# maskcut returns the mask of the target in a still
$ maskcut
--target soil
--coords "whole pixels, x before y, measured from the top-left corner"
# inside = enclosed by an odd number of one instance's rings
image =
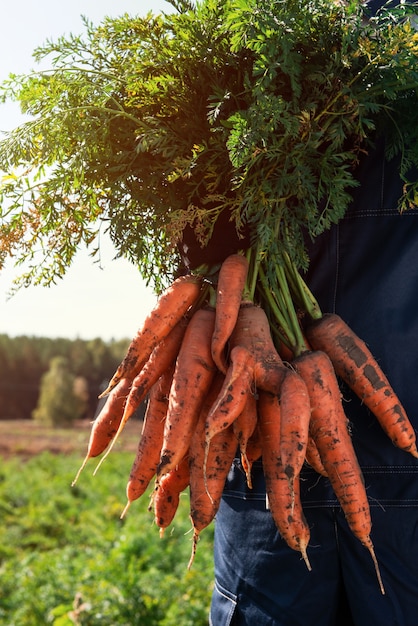
[[[80,453],[82,456],[86,451],[92,423],[87,420],[79,421],[70,428],[65,429],[42,426],[31,420],[0,420],[0,458],[7,458],[14,456],[18,456],[26,459],[45,451],[58,454]],[[132,420],[127,424],[116,445],[117,449],[135,452],[140,438],[141,426],[140,420]]]

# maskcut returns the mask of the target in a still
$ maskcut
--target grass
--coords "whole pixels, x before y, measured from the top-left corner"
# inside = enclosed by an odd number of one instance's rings
[[[28,457],[26,445],[25,455],[8,454],[1,464],[0,477],[0,626],[32,626],[51,624],[55,626],[137,626],[206,626],[213,578],[212,550],[213,546],[213,526],[202,534],[193,568],[186,570],[191,548],[190,522],[188,518],[188,494],[184,493],[172,525],[161,540],[148,508],[149,492],[133,504],[122,521],[120,515],[125,503],[125,488],[133,458],[132,452],[120,449],[113,452],[93,477],[94,460],[86,467],[75,487],[70,485],[82,459],[81,452],[42,452]]]

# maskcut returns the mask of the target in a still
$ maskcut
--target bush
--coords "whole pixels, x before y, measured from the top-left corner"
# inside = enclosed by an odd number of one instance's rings
[[[60,356],[52,359],[50,365],[50,369],[42,376],[38,404],[32,415],[35,421],[48,426],[69,426],[77,419],[81,418],[85,414],[88,397],[84,399],[80,392],[80,379],[75,376],[71,373],[68,359]]]

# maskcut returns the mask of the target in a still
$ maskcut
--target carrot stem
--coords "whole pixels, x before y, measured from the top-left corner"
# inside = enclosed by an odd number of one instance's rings
[[[300,326],[296,311],[294,305],[286,273],[284,267],[280,265],[281,266],[276,266],[276,274],[281,292],[283,296],[289,322],[295,340],[294,343],[294,352],[295,356],[302,354],[307,348]]]
[[[279,296],[279,290],[274,290],[269,286],[266,275],[260,264],[259,269],[259,276],[261,284],[263,288],[263,295],[266,300],[271,313],[274,319],[281,329],[286,340],[286,342],[292,349],[295,344],[295,339],[291,329],[283,311],[283,307],[279,304],[277,300]]]
[[[285,267],[285,271],[288,282],[290,286],[293,298],[300,308],[305,312],[313,319],[320,319],[322,316],[322,312],[316,299],[299,272],[290,259],[288,254],[284,252],[283,256]]]
[[[249,264],[249,268],[246,285],[244,292],[244,298],[249,301],[253,301],[254,299],[257,284],[259,273],[260,261],[259,248],[258,243],[255,247],[251,247],[247,250],[246,257]]]
[[[295,356],[303,353],[307,348],[300,326],[287,276],[284,266],[280,265],[275,266],[274,280],[275,284],[270,286],[265,272],[261,264],[259,267],[259,277],[263,291],[263,295],[267,302],[268,306],[275,321],[279,326],[285,339],[285,343],[291,349]],[[272,324],[273,329],[275,324]]]
[[[216,303],[216,291],[212,285],[208,285],[208,287],[206,293],[208,304],[210,306],[215,309]]]

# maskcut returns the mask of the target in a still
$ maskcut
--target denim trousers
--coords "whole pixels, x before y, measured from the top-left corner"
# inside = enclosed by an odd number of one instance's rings
[[[301,477],[301,497],[311,535],[308,552],[313,571],[308,571],[298,552],[291,550],[279,535],[266,504],[264,480],[261,462],[255,465],[253,475],[253,489],[248,490],[238,458],[231,469],[215,524],[215,587],[211,609],[211,626],[418,626],[418,461],[410,455],[396,448],[382,430],[375,417],[342,384],[341,389],[353,443],[364,477],[372,518],[372,538],[386,593],[381,593],[369,552],[351,532],[327,480],[306,468]],[[384,159],[384,141],[360,165],[358,170],[359,186],[354,192],[352,205],[343,220],[312,242],[308,242],[310,265],[307,280],[323,312],[337,312],[367,344],[383,369],[405,408],[414,428],[418,432],[418,207],[399,214],[397,203],[402,187],[396,168]]]
[[[381,593],[371,556],[368,551],[352,533],[324,478],[315,476],[307,470],[303,479],[302,498],[311,489],[304,511],[311,531],[308,555],[312,569],[308,570],[299,553],[290,549],[279,535],[266,504],[262,466],[257,463],[253,472],[253,489],[248,490],[240,463],[237,458],[231,471],[215,524],[215,567],[216,577],[210,616],[212,626],[414,626],[418,623],[418,469],[415,464],[402,474],[405,490],[416,494],[414,499],[406,498],[400,502],[379,501],[371,504],[372,536],[386,595]],[[372,470],[365,474],[366,485],[376,477],[379,486],[399,481],[399,475]]]

